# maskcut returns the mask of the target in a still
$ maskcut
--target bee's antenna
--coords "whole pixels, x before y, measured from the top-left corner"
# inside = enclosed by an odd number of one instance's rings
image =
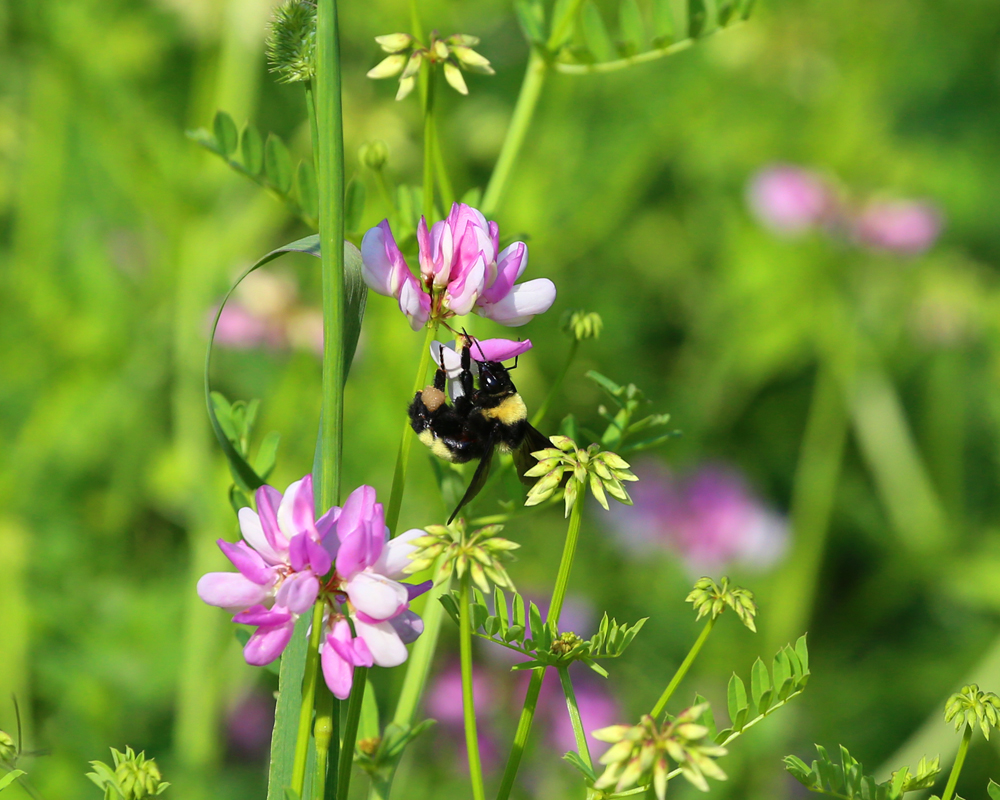
[[[444,369],[443,352],[444,348],[444,344],[439,343],[438,358],[436,362],[439,368]]]
[[[482,361],[487,361],[485,355],[477,338],[468,334],[465,328],[463,328],[463,335],[469,340],[474,343],[476,347],[479,351],[482,357]]]

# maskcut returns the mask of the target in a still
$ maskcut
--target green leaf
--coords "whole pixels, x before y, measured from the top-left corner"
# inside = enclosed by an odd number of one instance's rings
[[[750,17],[756,0],[740,0],[739,7],[739,15],[741,19],[746,20]]]
[[[296,193],[299,204],[306,215],[313,219],[318,218],[318,186],[314,166],[310,160],[304,160],[299,163],[296,174]]]
[[[988,794],[991,800],[1000,800],[1000,784],[997,783],[990,779],[988,787]]]
[[[236,151],[239,143],[239,136],[237,127],[229,114],[221,110],[216,112],[213,125],[215,139],[222,154],[228,157]]]
[[[26,774],[23,770],[15,769],[6,774],[2,777],[0,777],[0,791],[6,788],[20,777]]]
[[[653,0],[653,45],[658,48],[665,48],[674,42],[676,35],[674,18],[670,0]]]
[[[513,620],[518,627],[519,625],[522,629],[526,629],[526,620],[525,605],[523,597],[519,594],[515,594],[513,604]]]
[[[590,781],[596,781],[597,777],[592,768],[586,764],[576,752],[571,751],[564,754],[562,758],[573,766],[585,776]]]
[[[305,614],[297,620],[293,635],[283,653],[281,660],[278,696],[275,711],[275,721],[272,735],[268,781],[268,800],[287,798],[284,788],[291,784],[299,715],[302,699],[302,682],[308,645],[307,631],[311,622],[311,615]]]
[[[529,608],[529,626],[532,638],[538,642],[542,637],[545,626],[542,620],[539,609],[535,603],[531,602]]]
[[[246,276],[282,255],[291,252],[305,253],[320,258],[319,235],[313,235],[296,241],[270,252],[252,265],[241,275],[227,293],[219,307],[212,325],[206,355],[204,374],[206,403],[212,427],[234,474],[250,493],[266,482],[236,449],[228,437],[216,413],[209,380],[212,354],[215,334],[223,309],[235,290]],[[349,372],[359,337],[367,299],[367,289],[362,277],[362,262],[360,252],[353,244],[345,241],[345,325],[344,340],[345,382]]]
[[[349,233],[357,232],[361,229],[366,197],[366,192],[364,184],[355,178],[348,183],[345,196],[345,228]]]
[[[747,709],[747,697],[744,683],[740,677],[734,673],[729,682],[727,694],[729,716],[733,723],[733,727],[738,729],[739,725],[736,725],[736,720],[740,713]]]
[[[771,686],[770,681],[766,667],[761,659],[757,658],[753,665],[751,672],[751,695],[753,702],[753,706],[757,709],[758,713],[764,713],[767,707],[771,694],[770,690]],[[777,675],[774,680],[777,684]]]
[[[365,692],[362,701],[362,706],[358,732],[358,740],[371,739],[379,736],[380,732],[379,714],[375,690],[370,680],[366,681]]]
[[[532,44],[541,45],[545,43],[544,24],[544,8],[541,0],[515,0],[515,11],[518,22],[526,39]]]
[[[284,800],[300,800],[300,795],[295,790],[290,787],[285,787],[284,792]]]
[[[505,634],[509,626],[509,611],[507,605],[506,598],[499,586],[494,586],[494,610],[500,622],[502,632]]]
[[[714,715],[711,707],[706,698],[699,694],[696,694],[693,705],[698,705],[705,704],[705,710],[702,715],[700,723],[708,729],[708,738],[714,739],[717,734],[717,727],[714,719]]]
[[[705,32],[705,28],[707,23],[707,10],[705,4],[705,0],[688,0],[688,36],[693,39],[698,37]]]
[[[808,649],[807,651],[806,635],[802,635],[796,642],[794,650],[798,656],[802,666],[803,673],[809,673]]]
[[[784,648],[775,655],[773,662],[772,669],[775,690],[779,693],[786,681],[790,679],[792,675],[792,669],[786,651],[787,648]]]
[[[273,134],[269,134],[264,149],[264,166],[267,179],[276,189],[287,195],[292,185],[292,162],[290,154],[287,148],[280,138]]]
[[[525,630],[524,626],[520,625],[511,625],[503,635],[503,639],[508,643],[522,641],[524,636]]]
[[[484,622],[483,627],[486,633],[491,637],[495,637],[501,630],[501,626],[499,618],[495,616],[487,616]]]
[[[456,624],[460,624],[460,616],[458,604],[454,592],[447,594],[442,594],[439,598],[439,600],[444,607],[446,611]]]
[[[621,37],[620,45],[623,55],[628,56],[635,55],[643,49],[645,42],[645,32],[642,17],[636,0],[622,0],[619,9],[619,21]]]
[[[254,460],[254,470],[262,479],[266,480],[274,468],[276,462],[277,452],[280,441],[280,435],[277,431],[272,431],[263,438],[258,448],[256,456]]]
[[[263,168],[263,141],[258,130],[252,123],[248,121],[241,135],[241,149],[243,166],[252,176],[259,176]]]
[[[592,0],[587,0],[581,11],[581,30],[587,49],[593,54],[597,61],[608,61],[614,58],[613,43],[608,33],[599,10]]]

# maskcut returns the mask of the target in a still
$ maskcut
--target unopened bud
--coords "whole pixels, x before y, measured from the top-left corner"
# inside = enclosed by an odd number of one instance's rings
[[[359,149],[359,162],[366,167],[375,171],[381,170],[387,161],[388,157],[388,148],[385,142],[377,140],[363,144]]]
[[[562,330],[578,341],[593,338],[598,338],[603,328],[603,320],[598,313],[579,310],[572,310],[564,313],[561,322]]]
[[[358,749],[364,754],[369,757],[373,757],[377,751],[381,743],[381,738],[377,736],[373,737],[365,738],[358,741]]]
[[[375,37],[375,40],[385,52],[392,53],[398,53],[407,50],[412,44],[414,40],[411,35],[404,33],[395,33]]]

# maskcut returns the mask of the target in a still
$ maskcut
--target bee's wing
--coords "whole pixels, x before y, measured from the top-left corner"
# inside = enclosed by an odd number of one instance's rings
[[[520,446],[513,450],[512,457],[520,479],[526,486],[534,483],[533,479],[524,477],[525,473],[537,464],[537,459],[530,454],[552,446],[548,439],[540,432],[528,423],[525,436]]]
[[[463,507],[477,496],[484,486],[490,471],[495,447],[492,435],[486,443],[484,454],[480,460],[471,482],[468,488],[448,520],[448,525],[452,522]]]

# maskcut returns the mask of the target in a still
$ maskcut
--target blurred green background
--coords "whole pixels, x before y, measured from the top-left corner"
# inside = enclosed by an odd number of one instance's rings
[[[561,292],[553,310],[519,331],[535,342],[515,376],[529,407],[541,402],[569,347],[558,320],[567,307],[599,311],[606,324],[601,339],[585,343],[551,414],[593,419],[603,398],[586,369],[638,384],[683,433],[655,454],[680,476],[717,462],[741,473],[755,498],[790,521],[788,551],[768,568],[725,564],[733,579],[755,591],[762,609],[756,637],[725,617],[676,703],[700,691],[724,708],[724,682],[808,629],[814,677],[804,695],[736,744],[714,797],[796,797],[779,757],[842,742],[872,770],[903,750],[891,767],[953,750],[958,739],[943,723],[943,699],[967,680],[1000,691],[1000,506],[996,491],[1000,450],[1000,224],[1000,54],[1000,16],[993,1],[761,0],[750,22],[663,61],[604,76],[551,76],[498,218],[503,236],[530,236],[528,277],[550,276]],[[26,748],[49,751],[21,763],[46,798],[93,798],[86,763],[128,743],[158,759],[176,798],[263,798],[271,675],[245,666],[226,615],[201,605],[193,590],[199,572],[225,567],[214,539],[235,536],[227,470],[207,424],[201,382],[207,316],[236,272],[273,247],[309,233],[275,201],[184,137],[185,129],[209,125],[217,107],[285,137],[299,158],[308,154],[304,101],[298,87],[274,85],[262,57],[269,0],[62,0],[0,4],[0,729],[14,730],[12,692],[25,710]],[[588,514],[571,588],[578,606],[629,620],[652,617],[607,684],[623,722],[651,705],[699,630],[683,598],[696,574],[668,547],[640,554],[626,547],[596,505]],[[881,193],[931,199],[946,220],[940,241],[919,258],[873,253],[820,230],[792,240],[767,232],[745,207],[744,186],[759,167],[791,161],[836,177],[855,198]],[[508,2],[420,2],[426,27],[476,34],[498,75],[470,78],[470,98],[442,90],[440,132],[458,193],[486,183],[516,97],[527,51]],[[347,394],[346,486],[369,482],[385,497],[422,336],[409,331],[391,300],[372,295]],[[364,78],[379,56],[372,37],[408,26],[402,0],[342,3],[348,174],[360,174],[356,148],[373,138],[387,141],[394,180],[419,183],[421,134],[417,102],[394,103],[395,84]],[[219,350],[214,381],[231,398],[262,398],[262,428],[282,435],[274,484],[281,488],[310,469],[319,407],[319,361],[306,347]],[[397,784],[400,798],[467,797],[460,745],[443,724],[410,753]],[[521,589],[541,597],[551,588],[564,525],[552,510],[506,532],[524,545],[510,573]],[[521,797],[579,797],[582,789],[540,726],[521,781]],[[402,520],[406,528],[443,519],[426,454],[416,452]],[[296,288],[301,308],[318,308],[316,261],[294,255],[270,270]],[[988,774],[1000,779],[996,750],[978,739],[958,791],[981,798]],[[517,696],[489,711],[504,759]],[[521,691],[503,665],[486,667],[497,694]],[[384,715],[400,676],[397,670],[376,676]],[[370,182],[366,227],[386,214]],[[455,639],[447,621],[439,668],[447,671]],[[497,331],[476,320],[478,336]]]

